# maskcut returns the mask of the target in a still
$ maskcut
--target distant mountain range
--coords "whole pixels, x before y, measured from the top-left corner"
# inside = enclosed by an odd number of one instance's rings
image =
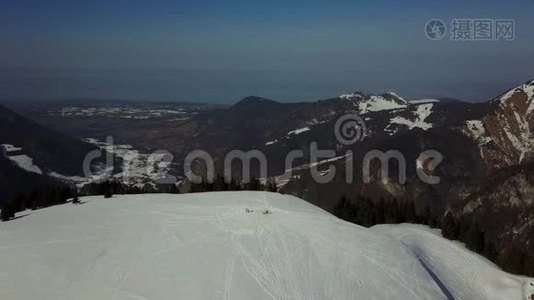
[[[79,175],[81,156],[95,147],[78,141],[87,137],[103,141],[106,135],[113,135],[117,143],[129,145],[143,153],[160,149],[172,152],[175,158],[167,173],[183,178],[183,160],[190,151],[200,149],[208,151],[214,157],[217,172],[222,174],[224,157],[231,150],[260,150],[267,156],[269,176],[274,177],[283,192],[296,195],[332,212],[341,196],[364,195],[373,199],[394,198],[400,201],[414,201],[418,211],[427,210],[438,219],[449,211],[457,218],[477,223],[491,240],[496,241],[497,258],[518,247],[525,256],[534,252],[534,82],[529,81],[485,103],[471,103],[450,99],[406,99],[394,93],[372,95],[355,92],[315,102],[285,103],[254,96],[248,97],[229,107],[185,104],[117,104],[113,106],[88,103],[45,107],[39,110],[19,106],[14,108],[29,118],[72,138],[47,130],[3,108],[0,112],[0,143],[19,147],[42,169],[69,175]],[[403,153],[407,162],[407,184],[397,183],[395,167],[391,169],[392,180],[381,182],[378,166],[372,167],[372,183],[364,184],[361,180],[361,164],[366,153],[374,149],[384,151],[395,149]],[[365,139],[353,145],[343,145],[336,139],[333,129],[337,119],[347,114],[358,114],[366,123]],[[318,184],[311,178],[309,168],[315,168],[327,175],[330,164],[342,171],[348,163],[353,165],[355,180],[349,185],[341,172],[329,184]],[[310,142],[317,142],[320,149],[336,150],[336,158],[310,166],[309,156]],[[420,152],[430,149],[439,151],[444,159],[435,170],[428,169],[424,162],[416,164]],[[304,157],[294,161],[292,177],[286,177],[285,157],[292,149],[304,151]],[[442,179],[439,184],[429,185],[417,179],[417,168]],[[194,166],[196,173],[206,172],[202,163]],[[236,175],[240,176],[240,165],[233,165]],[[259,176],[258,167],[253,164],[253,175]],[[346,150],[352,150],[352,155],[346,156]]]

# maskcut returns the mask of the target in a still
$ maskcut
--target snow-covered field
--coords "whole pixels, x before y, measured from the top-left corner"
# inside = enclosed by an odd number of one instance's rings
[[[48,111],[48,115],[52,116],[71,117],[91,117],[95,116],[108,117],[127,119],[144,120],[152,118],[173,117],[177,117],[176,120],[189,120],[188,114],[185,109],[179,108],[144,108],[127,105],[115,105],[111,106],[107,105],[100,107],[97,106],[93,107],[79,107],[75,106],[65,107],[55,110]]]
[[[33,159],[27,155],[19,153],[23,149],[14,145],[6,144],[0,144],[0,154],[6,157],[12,161],[18,166],[26,171],[38,174],[42,174],[42,170],[34,164]],[[12,154],[16,152],[18,154]]]
[[[414,111],[415,119],[411,120],[398,116],[395,117],[390,120],[390,124],[398,124],[408,126],[409,129],[418,128],[425,130],[432,128],[432,124],[425,121],[431,114],[432,110],[433,104],[419,104],[416,111]]]
[[[420,227],[410,226],[379,226],[367,229],[345,222],[302,200],[291,196],[259,192],[227,192],[181,195],[155,194],[119,196],[107,200],[102,197],[85,197],[82,205],[67,204],[30,212],[19,213],[20,218],[0,224],[0,299],[411,299],[511,299],[524,300],[532,281],[526,278],[506,274],[475,254]]]

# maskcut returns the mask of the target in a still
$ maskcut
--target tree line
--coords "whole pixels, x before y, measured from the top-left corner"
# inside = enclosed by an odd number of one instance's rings
[[[52,187],[37,189],[26,195],[22,194],[1,206],[0,221],[7,221],[15,217],[15,213],[29,209],[34,210],[60,204],[66,203],[68,199],[72,199],[74,204],[80,204],[78,189],[74,186],[52,186]],[[163,185],[158,185],[152,188],[125,184],[119,180],[115,179],[98,182],[94,182],[83,187],[79,194],[86,196],[91,196],[102,195],[106,198],[110,198],[116,194],[172,193],[179,193],[179,190],[175,184]],[[275,180],[271,177],[263,183],[258,178],[253,178],[247,183],[233,179],[227,183],[222,176],[217,175],[212,183],[204,179],[199,183],[191,183],[190,192],[229,191],[238,191],[242,190],[263,191],[277,192],[278,190]]]
[[[272,178],[268,178],[264,183],[257,178],[253,178],[246,182],[240,181],[233,178],[228,182],[224,177],[220,175],[216,175],[214,179],[210,182],[204,178],[198,183],[190,183],[190,187],[189,192],[194,193],[200,192],[223,191],[239,191],[243,190],[256,191],[261,191],[278,192],[277,182]]]
[[[459,217],[455,217],[449,210],[443,215],[441,230],[443,237],[453,240],[457,240],[462,242],[470,249],[484,256],[502,267],[506,271],[517,274],[523,274],[529,276],[534,276],[534,255],[528,253],[528,250],[520,248],[516,245],[512,245],[499,252],[497,246],[493,240],[484,232],[476,222],[470,221],[468,217],[463,216]]]
[[[358,196],[352,201],[343,195],[336,204],[333,210],[333,214],[342,219],[362,226],[369,227],[379,224],[390,224],[407,223],[422,224],[441,229],[444,238],[461,241],[471,250],[478,253],[495,262],[508,272],[530,276],[534,276],[534,257],[524,250],[515,246],[498,253],[496,243],[482,230],[480,224],[470,218],[465,217],[457,218],[449,211],[442,214],[433,211],[429,206],[417,212],[414,202],[409,200],[399,201],[395,198],[389,199],[381,198],[375,201],[368,197]]]
[[[77,194],[75,187],[63,186],[50,186],[52,187],[35,189],[28,194],[21,194],[4,204],[1,209],[0,216],[0,221],[7,221],[15,217],[15,213],[29,209],[34,210],[60,204],[66,203],[68,199],[75,197]]]
[[[158,193],[173,193],[171,194],[179,193],[177,186],[173,184],[159,185],[155,185],[154,187],[146,186],[142,187],[134,185],[125,184],[120,180],[114,179],[100,182],[93,182],[83,187],[80,193],[86,196],[102,195],[110,197],[115,194],[135,194]]]

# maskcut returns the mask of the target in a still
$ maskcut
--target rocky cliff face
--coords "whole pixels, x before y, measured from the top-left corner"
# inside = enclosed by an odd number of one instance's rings
[[[481,155],[488,164],[495,168],[500,168],[519,164],[531,161],[534,157],[534,81],[530,81],[509,91],[490,102],[490,110],[486,115],[477,120],[466,120],[466,132],[479,144],[481,151]]]

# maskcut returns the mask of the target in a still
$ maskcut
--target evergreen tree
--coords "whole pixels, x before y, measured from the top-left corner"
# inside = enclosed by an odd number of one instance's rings
[[[454,217],[450,211],[448,211],[443,218],[441,224],[441,230],[443,237],[447,238],[448,239],[454,240],[458,239],[459,235],[459,226],[458,226]]]
[[[72,203],[75,204],[80,204],[80,200],[77,191],[73,197]]]
[[[385,204],[385,213],[384,211],[385,217],[385,222],[389,224],[395,224],[399,222],[398,213],[399,213],[398,204],[396,199],[391,200],[393,201],[389,201],[389,203]]]
[[[526,255],[524,264],[523,273],[525,275],[530,277],[534,277],[534,255]],[[529,253],[534,253],[534,251],[530,251],[532,252],[526,252]]]
[[[375,215],[375,220],[376,224],[384,224],[385,222],[385,212],[384,214],[385,206],[385,202],[384,198],[381,197],[376,204]]]
[[[4,222],[7,221],[11,220],[10,219],[15,217],[15,212],[12,204],[10,203],[6,203],[3,207],[0,213],[0,220]]]
[[[217,175],[213,184],[213,190],[216,191],[227,191],[229,187],[224,178],[224,177],[218,174]]]
[[[476,222],[469,227],[469,228],[466,234],[464,242],[468,248],[476,252],[480,253],[484,250],[485,244],[484,234]]]
[[[415,204],[413,201],[408,200],[403,203],[403,211],[404,221],[408,223],[416,223],[416,219]]]
[[[437,228],[438,226],[438,221],[435,213],[432,208],[427,206],[426,208],[425,206],[425,219],[426,219],[424,224],[425,224],[432,228]]]
[[[368,227],[375,225],[375,215],[374,204],[369,198],[365,197],[358,197],[357,201],[358,205],[358,209],[356,214],[359,224],[363,226]]]
[[[338,202],[334,208],[334,209],[333,213],[339,218],[347,221],[359,224],[361,222],[358,222],[357,217],[357,209],[355,205],[343,195]]]
[[[261,183],[257,178],[254,177],[250,179],[250,181],[245,183],[245,190],[255,191],[259,191],[263,190],[263,187]]]
[[[273,192],[278,192],[277,184],[274,178],[270,177],[269,179],[268,177],[266,184],[266,188],[265,186],[266,191]]]
[[[495,246],[495,243],[491,241],[486,240],[486,245],[485,243],[484,251],[483,255],[492,261],[495,261],[497,258],[499,253],[498,252]]]
[[[232,178],[229,184],[229,190],[232,191],[238,191],[242,189],[241,184],[233,178]]]
[[[523,274],[529,271],[524,269],[525,268],[526,256],[524,252],[519,248],[517,246],[513,246],[513,247],[503,253],[504,254],[500,257],[500,261],[504,269],[509,272],[517,274]]]

